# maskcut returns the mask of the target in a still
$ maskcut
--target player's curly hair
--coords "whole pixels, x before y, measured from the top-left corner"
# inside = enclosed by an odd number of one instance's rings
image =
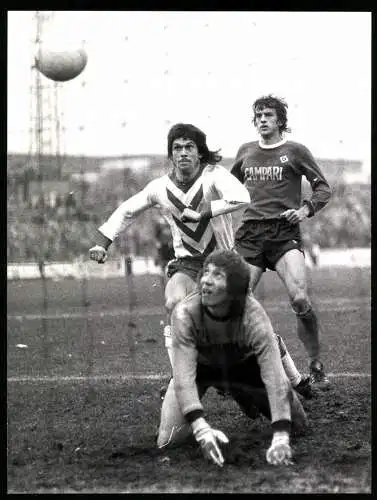
[[[222,160],[222,156],[218,154],[220,150],[214,151],[210,151],[206,143],[206,135],[197,127],[191,124],[177,123],[171,127],[168,133],[168,157],[172,158],[172,145],[174,140],[181,138],[190,139],[194,141],[201,156],[201,163],[214,165]]]
[[[288,122],[287,113],[288,105],[284,99],[275,96],[270,94],[265,96],[262,96],[255,101],[252,106],[253,114],[253,123],[256,127],[256,117],[255,115],[258,110],[266,107],[271,108],[276,110],[278,120],[280,124],[279,127],[279,132],[291,132],[291,130],[288,126]]]
[[[225,271],[227,278],[227,290],[230,297],[232,298],[230,312],[230,316],[237,317],[243,314],[246,298],[248,293],[250,277],[250,269],[243,257],[234,251],[228,250],[216,250],[209,255],[205,260],[203,266],[203,271],[208,264],[213,264]],[[203,272],[202,270],[198,278],[199,282]]]

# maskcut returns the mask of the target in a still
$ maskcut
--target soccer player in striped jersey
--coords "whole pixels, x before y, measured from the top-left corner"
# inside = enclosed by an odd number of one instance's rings
[[[204,417],[204,409],[201,400],[209,387],[225,387],[247,416],[254,418],[256,408],[272,422],[273,438],[266,455],[267,462],[276,465],[287,465],[291,463],[292,453],[290,442],[291,426],[303,431],[307,425],[307,418],[302,406],[285,373],[275,335],[270,321],[262,306],[249,291],[250,269],[245,260],[234,251],[220,250],[209,255],[204,263],[198,289],[179,303],[172,313],[172,322],[174,333],[172,347],[172,363],[173,375],[162,405],[157,445],[160,449],[180,442],[192,433],[207,459],[222,467],[225,461],[219,444],[228,442],[228,438],[221,432],[212,428]]]
[[[198,128],[190,124],[178,123],[171,128],[168,134],[168,157],[172,160],[172,172],[149,182],[144,189],[121,204],[99,229],[97,245],[89,250],[90,258],[100,263],[105,261],[108,248],[116,237],[131,224],[140,213],[153,206],[158,207],[170,226],[173,239],[173,245],[176,259],[168,266],[169,279],[165,288],[165,304],[168,320],[164,330],[165,342],[171,362],[171,336],[170,315],[175,306],[196,288],[196,279],[206,256],[216,249],[234,249],[234,237],[231,212],[245,208],[250,201],[250,197],[246,187],[218,163],[222,160],[218,152],[210,151],[206,143],[206,135]],[[310,388],[306,380],[301,377],[284,345],[280,339],[282,355],[292,383],[304,396],[311,397]]]
[[[251,201],[243,215],[242,222],[236,233],[236,249],[251,266],[251,286],[254,291],[266,268],[276,271],[286,287],[293,310],[296,314],[298,336],[305,346],[309,359],[310,376],[312,385],[321,389],[327,389],[329,384],[320,355],[319,327],[317,318],[308,295],[307,282],[303,244],[299,225],[306,217],[311,217],[326,205],[331,195],[331,190],[324,176],[310,151],[302,144],[288,140],[283,134],[289,130],[287,124],[287,104],[279,98],[269,95],[257,99],[253,105],[253,122],[260,136],[260,140],[243,144],[239,149],[231,173],[248,188]],[[303,175],[309,181],[312,191],[311,199],[305,200],[301,204],[301,188]]]
[[[149,182],[144,189],[120,205],[99,229],[97,245],[89,250],[91,259],[101,262],[105,260],[108,248],[114,239],[132,223],[140,213],[154,206],[158,207],[171,228],[175,258],[168,270],[170,277],[165,289],[165,305],[169,316],[175,305],[196,287],[196,277],[207,255],[217,248],[232,249],[234,244],[231,212],[246,207],[250,199],[247,189],[219,163],[221,156],[216,152],[209,150],[206,143],[206,135],[198,128],[190,124],[178,123],[171,128],[168,134],[168,156],[172,163],[171,172]],[[169,324],[165,330],[167,343],[170,344]]]

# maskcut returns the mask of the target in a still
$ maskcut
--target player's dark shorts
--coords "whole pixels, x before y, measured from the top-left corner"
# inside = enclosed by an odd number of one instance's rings
[[[290,224],[286,219],[271,219],[263,221],[247,221],[240,226],[235,235],[235,250],[244,257],[247,262],[265,270],[267,268],[274,270],[277,262],[288,250],[297,249],[304,253],[303,248],[301,233],[299,224]]]
[[[198,387],[199,394],[204,394],[209,387],[214,387],[218,389],[226,389],[244,411],[245,413],[253,418],[255,417],[255,408],[257,407],[267,418],[271,419],[270,408],[266,389],[261,377],[259,365],[255,356],[251,356],[244,361],[231,366],[224,375],[223,369],[200,363],[197,366],[196,383]]]
[[[161,245],[158,249],[158,263],[163,267],[165,267],[170,260],[174,259],[174,250],[172,246],[168,244],[161,244]]]
[[[166,271],[167,277],[171,278],[175,273],[180,272],[185,274],[195,281],[197,280],[199,272],[201,271],[205,259],[206,258],[200,255],[191,257],[189,256],[175,259],[169,262]]]

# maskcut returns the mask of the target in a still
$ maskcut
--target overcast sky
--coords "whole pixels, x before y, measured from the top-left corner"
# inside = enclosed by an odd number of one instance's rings
[[[209,148],[222,150],[223,156],[235,156],[241,143],[257,138],[251,122],[251,104],[261,94],[274,93],[287,99],[289,123],[293,130],[290,139],[302,142],[318,157],[342,157],[370,162],[371,116],[371,14],[358,12],[77,12],[55,12],[50,31],[84,41],[88,56],[88,63],[83,73],[74,80],[60,85],[60,99],[66,131],[62,142],[65,152],[70,154],[111,155],[153,153],[166,154],[166,135],[171,125],[177,122],[190,122],[200,127],[207,135]],[[8,12],[8,151],[28,152],[30,144],[29,137],[33,54],[36,30],[34,12]],[[43,82],[49,86],[49,81],[43,77]]]

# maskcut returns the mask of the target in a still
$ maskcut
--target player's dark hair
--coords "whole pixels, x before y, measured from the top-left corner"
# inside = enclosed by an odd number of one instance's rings
[[[242,256],[233,251],[227,250],[218,250],[211,253],[205,260],[203,266],[203,271],[208,264],[213,264],[225,271],[227,278],[227,291],[231,298],[230,316],[237,317],[243,314],[246,299],[249,287],[250,275],[250,270],[248,265]],[[201,279],[202,273],[200,273],[199,280]]]
[[[271,95],[259,97],[252,105],[253,115],[253,121],[254,127],[256,124],[256,117],[255,115],[257,111],[266,107],[271,108],[276,110],[277,117],[280,124],[279,127],[279,132],[291,132],[291,130],[288,126],[288,122],[287,113],[288,105],[284,99]]]
[[[201,156],[201,163],[214,165],[222,160],[222,156],[218,154],[220,151],[210,151],[206,143],[206,135],[197,127],[191,124],[178,123],[171,127],[168,133],[168,157],[172,158],[172,149],[173,141],[179,138],[190,139],[195,142],[199,153]]]

